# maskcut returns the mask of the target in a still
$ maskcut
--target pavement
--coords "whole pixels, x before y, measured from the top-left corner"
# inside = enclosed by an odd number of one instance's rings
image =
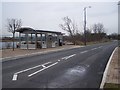
[[[11,60],[7,60],[9,61],[2,62],[2,72],[3,72],[2,76],[3,78],[2,83],[2,87],[5,88],[99,88],[101,83],[106,66],[113,51],[117,45],[117,42],[113,41],[115,42],[112,42],[97,44],[84,47],[79,47],[71,49],[62,50],[43,54],[37,54],[27,57],[15,58],[17,59]]]
[[[120,60],[118,57],[119,54],[120,56],[119,49],[120,51],[120,47],[116,47],[112,54],[111,59],[110,57],[109,62],[107,66],[108,66],[105,71],[106,72],[103,77],[103,78],[102,82],[103,80],[103,86],[102,84],[101,88],[106,87],[106,85],[110,85],[108,84],[112,85],[112,84],[116,85],[120,85],[120,64],[119,60]],[[115,87],[118,88],[118,87],[119,86]]]
[[[118,63],[118,48],[117,48],[114,53],[111,61],[110,64],[107,75],[107,76],[106,80],[107,78],[106,83],[109,83],[120,84],[119,80],[120,82],[119,78],[120,80],[119,74],[120,76],[120,66],[119,65],[120,63]]]

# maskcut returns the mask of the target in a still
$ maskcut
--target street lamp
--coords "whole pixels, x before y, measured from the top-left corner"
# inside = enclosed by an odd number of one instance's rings
[[[120,1],[119,0],[118,5],[120,5]]]
[[[86,45],[86,10],[87,8],[91,8],[91,6],[87,6],[89,7],[84,7],[84,45]]]

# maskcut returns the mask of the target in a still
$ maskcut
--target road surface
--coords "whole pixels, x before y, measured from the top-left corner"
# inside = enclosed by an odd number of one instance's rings
[[[112,52],[117,45],[117,42],[115,41],[111,42],[105,43],[100,44],[92,45],[84,47],[67,50],[58,51],[56,52],[52,52],[45,54],[38,55],[26,57],[14,60],[8,61],[3,62],[2,64],[3,78],[2,83],[3,88],[99,88],[105,68],[106,65]]]

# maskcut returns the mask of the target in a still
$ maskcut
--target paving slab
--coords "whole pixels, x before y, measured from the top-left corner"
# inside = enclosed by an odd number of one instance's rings
[[[119,74],[120,76],[120,67],[118,61],[119,61],[118,56],[118,48],[117,48],[113,55],[112,59],[110,63],[110,64],[107,75],[106,82],[107,83],[120,84],[120,83],[119,80],[120,82],[119,78],[120,80]],[[120,48],[119,47],[119,49],[120,49]]]

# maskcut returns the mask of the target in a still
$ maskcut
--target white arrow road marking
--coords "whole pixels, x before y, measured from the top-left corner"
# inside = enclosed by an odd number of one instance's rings
[[[44,68],[47,66],[43,65],[41,66]]]
[[[30,77],[44,70],[57,64],[59,63],[57,62],[55,63],[54,63],[46,67],[35,72],[27,76]]]
[[[38,66],[33,67],[23,70],[22,70],[18,72],[14,73],[12,81],[13,79],[13,81],[17,80],[17,78],[18,74],[31,70],[39,67],[47,64],[51,63],[52,62],[48,62],[40,65],[36,65]],[[46,66],[44,66],[44,67],[45,67]]]
[[[17,80],[17,74],[14,74],[13,77],[12,81],[13,79],[13,81]]]
[[[30,77],[44,70],[57,64],[58,62],[52,64],[48,66],[44,66],[47,64],[51,63],[53,62],[48,62],[40,65],[36,65],[38,66],[33,67],[23,70],[22,70],[18,72],[14,73],[12,80],[15,81],[17,80],[18,74],[31,70],[37,68],[41,66],[44,68],[42,69],[41,69],[27,76]],[[72,54],[72,55],[61,58],[66,60],[76,55],[77,54]],[[60,61],[62,60],[57,60]]]

